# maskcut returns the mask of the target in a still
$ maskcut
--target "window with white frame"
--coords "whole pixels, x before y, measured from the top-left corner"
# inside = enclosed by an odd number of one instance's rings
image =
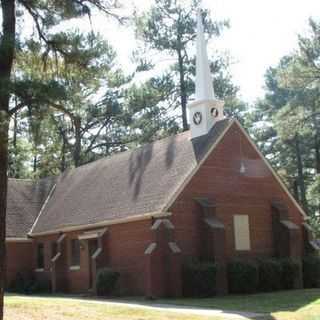
[[[238,214],[240,215],[234,215],[233,217],[234,231],[235,245],[235,249],[238,251],[246,251],[250,250],[250,238],[249,219],[248,215],[242,215]]]

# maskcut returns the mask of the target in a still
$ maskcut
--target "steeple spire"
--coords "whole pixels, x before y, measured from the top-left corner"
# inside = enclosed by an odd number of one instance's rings
[[[198,9],[197,16],[197,29],[196,52],[196,93],[195,91],[196,100],[214,100],[214,91],[212,83],[212,78],[211,76],[209,63],[207,53],[207,46],[206,41],[204,35],[204,31],[202,19],[201,9]]]
[[[196,51],[196,81],[195,100],[188,105],[191,134],[191,138],[194,138],[205,135],[209,132],[216,122],[222,120],[224,117],[223,107],[224,105],[223,101],[220,101],[215,98],[214,93],[213,83],[210,71],[210,67],[207,52],[207,47],[204,35],[204,29],[202,19],[201,11],[199,8],[197,15],[197,28]]]

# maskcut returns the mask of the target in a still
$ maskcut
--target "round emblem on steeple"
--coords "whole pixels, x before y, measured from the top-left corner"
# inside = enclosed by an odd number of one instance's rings
[[[199,125],[200,124],[202,120],[202,116],[201,112],[195,112],[193,115],[193,121],[195,125]]]
[[[212,109],[211,107],[210,113],[212,117],[216,118],[219,114],[219,112],[217,108],[213,107]]]

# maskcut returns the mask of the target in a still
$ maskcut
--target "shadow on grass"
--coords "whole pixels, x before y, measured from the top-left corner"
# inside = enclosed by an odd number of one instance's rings
[[[217,309],[233,311],[250,312],[262,314],[267,318],[264,319],[273,319],[272,314],[279,312],[295,312],[307,306],[319,306],[319,316],[320,314],[320,289],[305,289],[303,290],[297,290],[283,291],[268,293],[263,293],[248,295],[230,295],[222,297],[218,297],[198,299],[171,299],[159,300],[158,302],[183,306],[189,306],[201,308]]]

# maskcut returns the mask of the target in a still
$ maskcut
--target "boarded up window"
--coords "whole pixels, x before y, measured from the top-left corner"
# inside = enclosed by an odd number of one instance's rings
[[[80,241],[77,239],[72,239],[71,242],[71,266],[80,266]]]
[[[235,245],[235,249],[240,251],[241,250],[250,250],[250,242],[249,223],[249,219],[248,215],[234,215],[234,227]]]

